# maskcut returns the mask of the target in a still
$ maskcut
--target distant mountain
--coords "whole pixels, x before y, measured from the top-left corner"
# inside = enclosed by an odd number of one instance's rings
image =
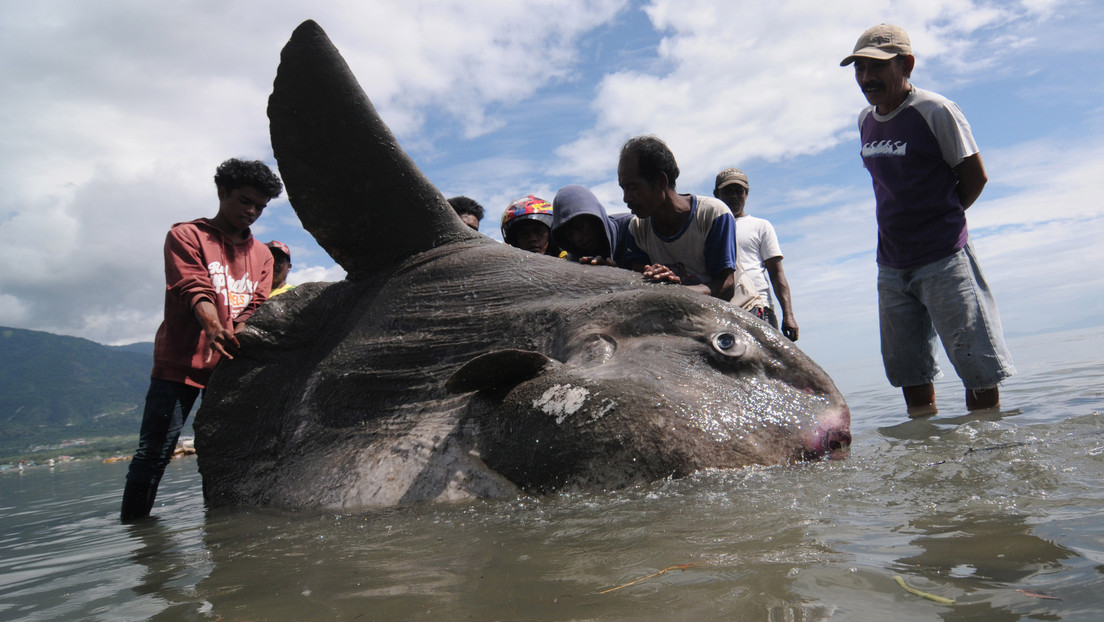
[[[139,342],[126,345],[118,346],[104,346],[121,352],[126,352],[142,354],[148,356],[152,367],[152,358],[154,350],[154,342]]]
[[[5,453],[38,444],[47,444],[80,437],[137,434],[152,364],[153,343],[142,343],[116,347],[105,346],[85,339],[21,329],[0,327],[0,452]]]

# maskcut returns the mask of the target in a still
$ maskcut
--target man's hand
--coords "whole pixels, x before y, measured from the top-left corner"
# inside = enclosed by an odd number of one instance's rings
[[[229,359],[233,359],[233,353],[237,353],[240,349],[240,344],[234,332],[224,327],[220,327],[213,333],[207,332],[209,339],[209,346],[205,362],[210,362],[216,352]]]
[[[600,256],[595,256],[593,257],[582,257],[578,260],[580,264],[595,265],[602,265],[606,266],[617,267],[617,264],[612,259]]]
[[[781,326],[781,331],[785,337],[794,342],[798,341],[799,331],[797,323],[791,318],[784,317]]]
[[[205,299],[197,303],[193,309],[196,318],[207,335],[209,342],[205,363],[209,363],[216,352],[230,359],[240,350],[240,344],[233,330],[220,323],[214,303]]]
[[[660,264],[646,265],[643,271],[644,278],[655,281],[663,281],[675,284],[681,284],[681,278],[675,272],[665,265]]]

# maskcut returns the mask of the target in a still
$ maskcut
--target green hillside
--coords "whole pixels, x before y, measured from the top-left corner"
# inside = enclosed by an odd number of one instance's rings
[[[0,457],[27,452],[34,446],[55,444],[75,438],[137,435],[152,362],[152,344],[135,344],[119,347],[109,347],[84,339],[28,330],[0,327]]]

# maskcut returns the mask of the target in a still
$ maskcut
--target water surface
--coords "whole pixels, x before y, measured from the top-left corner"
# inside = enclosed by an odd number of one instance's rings
[[[886,385],[877,361],[830,369],[852,407],[854,443],[848,459],[794,466],[718,471],[611,493],[403,508],[350,514],[238,510],[205,511],[194,458],[177,459],[169,466],[155,510],[158,520],[126,527],[116,521],[126,464],[76,463],[0,475],[0,620],[894,620],[1099,620],[1104,601],[1104,328],[1011,340],[1019,373],[1002,388],[1004,412],[971,416],[962,407],[962,388],[953,377],[937,383],[942,413],[931,419],[908,421],[898,393]],[[906,592],[894,578],[926,594],[954,600],[954,605]]]

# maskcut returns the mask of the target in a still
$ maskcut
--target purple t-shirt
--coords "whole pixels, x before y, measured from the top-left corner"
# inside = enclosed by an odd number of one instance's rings
[[[968,240],[965,212],[956,191],[958,180],[953,168],[965,158],[978,152],[968,124],[955,103],[937,94],[914,87],[901,106],[887,116],[878,115],[870,106],[859,117],[863,161],[872,178],[877,207],[878,236],[877,263],[888,267],[902,269],[922,266],[948,256],[964,247]]]

